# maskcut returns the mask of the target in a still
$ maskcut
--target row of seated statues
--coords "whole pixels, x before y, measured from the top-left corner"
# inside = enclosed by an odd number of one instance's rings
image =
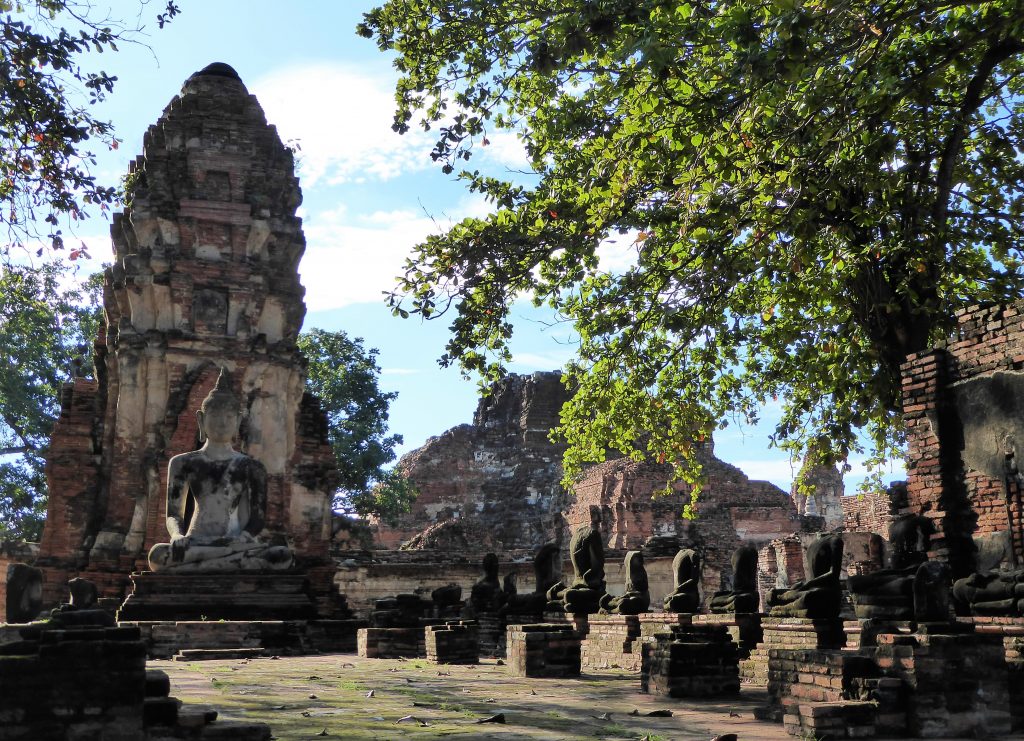
[[[600,508],[592,506],[590,522],[574,532],[570,542],[570,559],[574,576],[569,583],[555,579],[560,551],[556,545],[549,544],[541,548],[534,560],[536,587],[534,592],[524,595],[517,594],[514,573],[507,574],[503,585],[499,580],[499,563],[496,554],[486,554],[483,563],[484,576],[471,589],[471,603],[477,612],[495,612],[501,615],[538,615],[545,611],[584,614],[596,613],[634,615],[649,611],[651,603],[649,581],[641,550],[628,551],[624,561],[625,583],[622,595],[607,594],[605,578],[603,539],[600,527]],[[711,599],[710,609],[715,613],[756,612],[759,601],[756,583],[757,551],[753,546],[743,546],[732,557],[732,589],[716,592]],[[664,601],[665,610],[677,612],[697,612],[700,604],[699,592],[701,561],[699,554],[691,549],[683,549],[673,559],[674,590]]]

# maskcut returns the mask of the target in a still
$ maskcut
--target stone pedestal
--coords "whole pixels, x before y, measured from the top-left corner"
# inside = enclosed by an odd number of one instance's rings
[[[359,629],[357,634],[358,656],[365,658],[426,658],[425,631],[424,626],[402,628],[380,628],[372,627]]]
[[[652,642],[645,642],[642,647],[643,662],[641,676],[641,691],[678,698],[689,697],[713,697],[738,694],[740,686],[737,649],[725,626],[717,625],[694,626],[676,626],[670,631],[657,634]]]
[[[640,672],[642,660],[641,651],[641,624],[639,615],[613,615],[611,616],[595,616],[588,621],[589,631],[582,645],[582,667],[589,669],[598,669],[619,668]]]
[[[496,612],[476,612],[476,619],[478,630],[479,654],[485,657],[505,657],[505,633],[503,622]]]
[[[434,662],[448,664],[478,664],[480,651],[477,623],[473,621],[449,621],[442,625],[429,626],[425,627],[425,651],[427,659]]]
[[[146,649],[137,627],[61,626],[43,622],[20,626],[21,641],[0,645],[0,741],[87,739],[118,741],[179,738],[232,739],[239,741],[268,741],[271,737],[270,727],[261,723],[225,721],[214,723],[218,713],[208,707],[190,708],[169,695],[171,685],[165,672],[146,669]]]
[[[509,625],[507,631],[507,663],[513,675],[525,677],[541,677],[552,678],[579,677],[581,668],[581,638],[571,625],[564,623],[541,623],[528,625]]]
[[[131,575],[132,591],[118,612],[118,619],[124,621],[300,620],[317,618],[316,604],[310,594],[306,575],[289,573],[279,574],[177,574],[138,572]]]
[[[906,731],[910,736],[924,738],[979,737],[999,737],[1007,735],[1011,728],[1009,680],[1002,636],[970,633],[940,632],[934,626],[923,626],[915,635],[881,634],[877,636],[876,660],[885,676],[901,679],[906,689]]]
[[[263,649],[263,653],[270,655],[301,655],[313,653],[355,653],[357,649],[357,630],[367,625],[364,620],[284,621],[152,621],[122,622],[121,625],[133,625],[139,628],[150,658],[170,658],[181,651],[208,650]]]
[[[740,664],[741,677],[751,684],[767,684],[769,677],[769,651],[773,649],[781,650],[792,649],[838,649],[846,644],[846,635],[843,621],[823,621],[798,618],[777,618],[763,617],[760,622],[763,636],[761,641]]]
[[[747,659],[753,651],[763,639],[762,615],[758,613],[729,613],[727,614],[705,614],[693,615],[692,622],[693,626],[712,625],[719,625],[725,627],[736,644],[740,660]]]
[[[958,619],[961,623],[973,626],[976,633],[980,635],[997,635],[1002,638],[1008,674],[1012,728],[1015,732],[1024,729],[1024,618],[1012,617],[972,617]]]

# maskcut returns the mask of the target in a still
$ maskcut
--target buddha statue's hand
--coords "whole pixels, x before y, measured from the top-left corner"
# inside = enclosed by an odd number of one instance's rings
[[[185,553],[191,545],[191,538],[187,535],[176,535],[171,538],[171,562],[183,562]]]

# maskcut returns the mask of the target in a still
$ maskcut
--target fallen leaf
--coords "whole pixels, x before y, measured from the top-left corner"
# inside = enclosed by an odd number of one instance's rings
[[[505,724],[506,720],[503,712],[498,714],[485,718],[475,721],[476,724],[494,723]]]

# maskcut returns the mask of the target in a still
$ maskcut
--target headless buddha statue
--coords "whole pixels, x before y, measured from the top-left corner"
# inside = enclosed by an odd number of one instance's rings
[[[740,613],[757,613],[760,600],[757,585],[757,573],[758,553],[756,548],[750,545],[743,545],[734,552],[731,559],[732,573],[732,589],[715,592],[709,604],[710,612],[719,614]]]
[[[628,615],[635,615],[648,611],[650,604],[650,597],[648,577],[645,569],[642,551],[628,551],[624,561],[624,569],[627,575],[622,596],[616,597],[606,594],[601,600],[602,611],[613,614]]]
[[[811,575],[809,579],[799,582],[791,587],[772,589],[768,599],[770,617],[794,617],[810,619],[838,619],[842,601],[842,586],[840,580],[844,544],[841,535],[828,535],[817,540],[808,547],[806,554],[806,567]]]
[[[672,569],[674,580],[674,591],[666,597],[663,604],[666,611],[681,613],[696,613],[700,605],[699,587],[701,575],[701,559],[699,554],[691,549],[685,549],[678,552],[672,561]]]
[[[920,568],[928,559],[928,546],[936,528],[928,518],[915,514],[901,514],[889,526],[890,567],[873,573],[849,576],[848,585],[853,598],[855,611],[858,618],[911,619],[915,617],[914,598],[914,585]],[[906,499],[906,484],[896,484],[888,490],[895,514],[904,507]]]
[[[476,612],[490,612],[499,609],[506,600],[498,574],[499,568],[499,560],[496,554],[488,553],[483,557],[482,566],[484,576],[473,585],[470,596],[470,602]]]
[[[256,537],[264,529],[267,489],[267,472],[259,461],[233,449],[232,442],[239,425],[239,403],[230,387],[230,379],[226,371],[222,370],[215,387],[202,403],[197,415],[200,432],[205,441],[201,449],[172,457],[168,466],[166,522],[171,542],[156,544],[149,552],[149,564],[152,571],[175,572],[222,572],[276,570],[288,568],[292,562],[291,552],[286,546],[265,544]],[[190,520],[186,515],[190,502],[193,509]]]
[[[570,540],[570,558],[574,571],[573,583],[567,589],[560,580],[548,590],[549,606],[552,602],[560,603],[564,612],[576,614],[591,614],[598,611],[601,598],[605,593],[603,537],[601,530],[601,507],[590,506],[590,523],[577,529]]]

